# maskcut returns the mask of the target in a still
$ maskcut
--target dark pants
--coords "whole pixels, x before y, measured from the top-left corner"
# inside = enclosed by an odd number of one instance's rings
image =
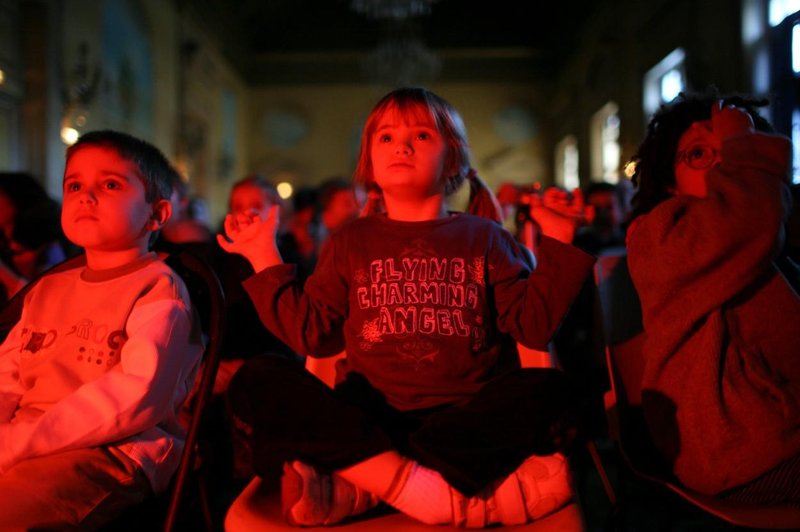
[[[532,454],[545,455],[564,451],[574,438],[576,427],[571,388],[568,379],[558,370],[533,368],[517,370],[490,382],[466,405],[403,412],[392,408],[361,374],[351,373],[333,391],[296,363],[275,358],[249,360],[236,374],[229,389],[232,410],[238,424],[247,428],[255,472],[262,476],[272,473],[285,461],[297,459],[329,472],[355,464],[392,448],[441,473],[451,485],[466,495],[472,495],[495,480],[507,476]]]

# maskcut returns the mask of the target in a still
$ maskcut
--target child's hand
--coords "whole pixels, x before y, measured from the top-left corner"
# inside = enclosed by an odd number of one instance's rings
[[[531,216],[541,228],[543,234],[566,243],[571,243],[578,227],[585,224],[587,219],[587,211],[581,191],[577,188],[571,194],[556,187],[547,188],[541,198],[535,196],[531,203]]]
[[[721,143],[730,138],[755,131],[752,117],[744,110],[733,106],[723,106],[722,101],[718,101],[712,104],[711,115],[711,123],[712,131]]]
[[[279,216],[279,207],[275,205],[270,208],[266,221],[262,220],[255,211],[242,214],[227,214],[224,221],[225,235],[217,235],[217,240],[220,246],[227,252],[240,254],[249,260],[257,272],[269,266],[282,263],[281,257],[277,249],[276,238]]]

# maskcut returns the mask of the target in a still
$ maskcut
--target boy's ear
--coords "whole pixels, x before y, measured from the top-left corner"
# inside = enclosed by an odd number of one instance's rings
[[[167,222],[171,215],[172,211],[172,204],[166,199],[161,199],[153,204],[151,217],[147,224],[147,229],[151,231],[157,231]]]

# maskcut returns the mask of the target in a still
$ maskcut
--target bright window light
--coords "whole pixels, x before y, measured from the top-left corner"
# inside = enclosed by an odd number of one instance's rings
[[[608,115],[603,126],[602,133],[602,159],[603,179],[608,182],[613,183],[617,183],[619,174],[620,154],[619,138],[620,130],[620,122],[615,110],[613,114]]]
[[[555,172],[555,178],[556,184],[568,190],[580,187],[579,168],[579,155],[577,141],[574,135],[567,135],[556,145]]]
[[[661,97],[663,102],[669,102],[679,95],[684,88],[684,82],[682,73],[679,69],[675,68],[666,72],[661,79]]]
[[[579,173],[578,174],[579,155],[577,145],[573,143],[565,147],[564,154],[564,187],[568,190],[572,190],[580,186]]]
[[[594,114],[591,120],[591,158],[592,180],[600,180],[612,183],[617,183],[619,178],[621,150],[619,145],[620,131],[620,120],[618,114],[619,108],[615,102],[609,102]]]
[[[800,10],[800,0],[770,0],[769,5],[769,22],[772,27],[779,25],[784,19]]]
[[[794,109],[792,116],[792,143],[794,147],[793,162],[792,181],[796,184],[800,183],[800,109]]]
[[[800,24],[795,24],[792,29],[792,67],[795,74],[800,73]]]
[[[673,98],[665,99],[665,92],[670,94],[675,92],[678,82],[682,88],[684,84],[683,67],[685,59],[685,51],[681,48],[677,48],[655,65],[645,74],[643,82],[643,108],[645,120],[648,121],[662,103],[666,103]],[[670,74],[673,70],[677,74]],[[680,93],[681,88],[675,94]]]

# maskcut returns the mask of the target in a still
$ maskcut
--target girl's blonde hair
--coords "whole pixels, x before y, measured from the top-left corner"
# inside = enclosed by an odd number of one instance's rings
[[[405,116],[412,116],[421,112],[427,112],[445,141],[447,149],[444,166],[445,176],[444,192],[445,196],[452,194],[469,178],[470,194],[467,212],[489,218],[499,223],[502,219],[499,204],[491,190],[470,166],[470,155],[465,126],[461,117],[454,107],[441,97],[426,89],[415,87],[406,87],[393,90],[381,99],[375,106],[368,117],[362,133],[358,162],[354,174],[354,181],[363,184],[368,191],[380,191],[375,181],[370,157],[372,140],[376,129],[385,112],[393,111]]]

